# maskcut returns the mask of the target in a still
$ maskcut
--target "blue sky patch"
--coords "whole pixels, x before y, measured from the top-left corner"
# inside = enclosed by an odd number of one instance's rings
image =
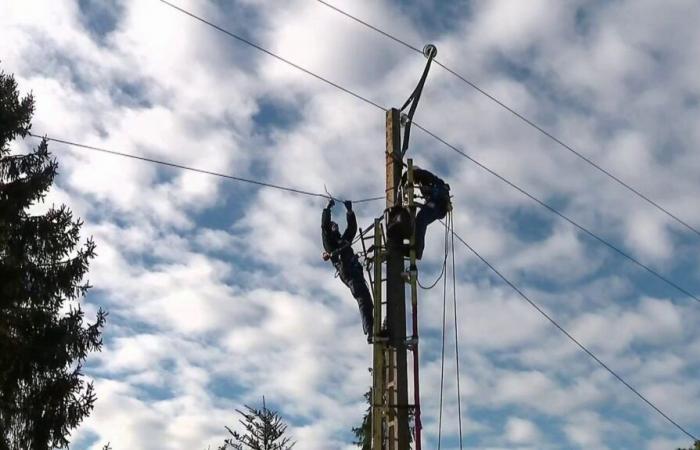
[[[81,21],[91,36],[99,41],[103,41],[107,35],[116,29],[119,19],[123,12],[122,0],[78,0],[78,4],[80,11],[80,16]]]

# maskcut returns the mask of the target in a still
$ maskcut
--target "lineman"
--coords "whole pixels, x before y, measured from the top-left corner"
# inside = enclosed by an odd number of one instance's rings
[[[443,219],[451,208],[450,197],[450,186],[441,179],[430,172],[415,166],[413,170],[414,185],[418,186],[424,199],[424,202],[416,216],[415,225],[415,241],[416,259],[421,259],[425,244],[425,237],[428,225],[439,219]]]
[[[335,204],[332,197],[323,211],[321,227],[324,252],[322,256],[324,261],[331,260],[341,280],[350,290],[353,296],[357,301],[361,316],[363,330],[367,338],[368,343],[372,343],[373,321],[373,304],[370,292],[364,278],[362,267],[353,251],[351,244],[357,230],[357,224],[351,201],[345,201],[347,224],[347,228],[341,237],[337,223],[331,220],[331,209]]]

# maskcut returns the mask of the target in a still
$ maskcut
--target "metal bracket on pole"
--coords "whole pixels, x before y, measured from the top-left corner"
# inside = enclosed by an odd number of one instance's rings
[[[401,124],[405,127],[401,152],[402,156],[405,155],[408,148],[410,133],[410,129],[414,114],[418,104],[431,64],[437,53],[437,49],[433,44],[428,44],[424,47],[423,52],[424,56],[428,59],[423,73],[416,87],[405,103],[400,109],[401,112],[410,104],[409,110],[407,114],[402,114],[401,119]]]

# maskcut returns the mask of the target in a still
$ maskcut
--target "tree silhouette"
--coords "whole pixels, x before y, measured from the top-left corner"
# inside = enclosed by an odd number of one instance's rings
[[[81,221],[74,218],[66,206],[52,207],[44,215],[30,215],[29,208],[44,199],[56,175],[58,164],[49,154],[46,139],[33,152],[25,155],[10,155],[9,143],[17,136],[24,137],[29,133],[35,102],[31,95],[20,98],[14,77],[0,71],[0,450],[40,450],[68,447],[70,433],[92,410],[95,400],[93,385],[84,381],[82,366],[89,352],[101,350],[100,335],[107,315],[100,309],[94,324],[83,324],[84,314],[78,303],[90,286],[83,279],[87,272],[89,260],[95,256],[95,245],[91,239],[79,246]]]
[[[357,446],[362,450],[371,450],[372,440],[372,390],[371,386],[364,395],[365,400],[367,404],[367,408],[364,415],[360,426],[351,428],[355,438],[353,444]],[[412,444],[415,431],[415,425],[411,425],[409,428],[411,433],[409,435],[409,443]],[[412,408],[409,412],[409,420],[414,421],[415,419],[415,413]]]
[[[226,427],[231,437],[225,440],[223,445],[217,450],[227,450],[230,448],[236,450],[291,450],[296,443],[292,442],[290,438],[285,436],[287,426],[277,412],[271,410],[267,408],[263,396],[263,405],[262,409],[258,409],[245,405],[246,412],[236,409],[236,411],[244,418],[239,420],[245,430],[243,434],[233,431],[228,427]]]
[[[360,426],[351,428],[356,440],[352,443],[364,450],[371,450],[371,430],[372,418],[371,397],[372,393],[371,388],[363,395],[368,405]]]

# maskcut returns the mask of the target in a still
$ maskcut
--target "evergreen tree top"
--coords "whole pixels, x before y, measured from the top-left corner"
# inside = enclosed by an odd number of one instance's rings
[[[107,314],[100,309],[93,324],[85,323],[80,301],[90,287],[86,277],[90,260],[95,257],[95,245],[91,238],[80,245],[81,220],[75,218],[65,205],[53,206],[43,215],[30,215],[28,208],[44,198],[52,185],[57,172],[58,163],[51,156],[45,139],[32,152],[24,155],[10,155],[10,142],[17,137],[25,137],[30,130],[34,104],[31,94],[21,98],[13,76],[0,71],[0,369],[0,449],[14,450],[64,448],[68,446],[70,434],[93,409],[96,397],[92,384],[85,381],[82,368],[88,354],[102,348],[101,334]]]

